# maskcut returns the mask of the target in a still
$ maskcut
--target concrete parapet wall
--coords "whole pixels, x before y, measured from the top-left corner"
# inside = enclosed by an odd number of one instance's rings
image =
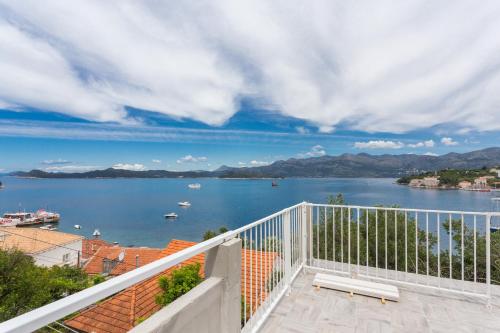
[[[240,332],[241,300],[241,239],[232,239],[208,251],[206,256],[205,271],[207,279],[186,294],[162,309],[129,332],[136,333],[181,333],[198,333],[202,332],[211,333],[233,333]]]

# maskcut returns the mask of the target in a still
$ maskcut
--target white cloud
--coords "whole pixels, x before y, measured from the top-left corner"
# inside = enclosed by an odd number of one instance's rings
[[[4,5],[0,14],[0,100],[3,104],[48,109],[91,120],[129,122],[124,106],[154,111],[179,118],[190,118],[214,125],[222,124],[235,113],[241,96],[254,96],[286,115],[306,120],[323,132],[331,132],[339,122],[355,130],[401,132],[444,124],[465,124],[473,130],[500,130],[499,96],[500,85],[499,54],[500,3],[496,1],[477,3],[464,0],[455,1],[451,8],[447,2],[426,3],[416,0],[395,3],[391,1],[369,2],[324,1],[304,4],[298,1],[272,2],[260,0],[246,2],[226,0],[189,2],[123,1],[0,1]]]
[[[319,145],[316,145],[312,147],[311,150],[305,153],[300,153],[296,155],[300,158],[317,157],[318,157],[326,155],[326,152],[323,146]]]
[[[370,140],[372,141],[364,142],[355,142],[354,146],[355,148],[364,149],[399,149],[404,147],[403,143],[399,141],[395,141],[375,140]]]
[[[431,152],[427,152],[424,154],[422,155],[429,156],[440,156],[438,154]]]
[[[69,164],[73,162],[63,159],[59,159],[61,158],[54,160],[45,160],[41,162],[41,164],[48,165],[58,165]]]
[[[250,161],[250,163],[252,166],[262,166],[269,165],[270,163],[266,161],[263,161],[254,160]]]
[[[452,138],[448,137],[444,137],[441,139],[441,143],[447,146],[453,146],[458,145],[458,142],[454,141]]]
[[[162,163],[161,162],[161,160],[157,159],[153,159],[152,162],[158,164]]]
[[[192,163],[205,162],[209,159],[208,158],[203,156],[199,157],[196,157],[191,155],[187,155],[181,158],[176,161],[178,164],[187,163]]]
[[[126,163],[119,163],[112,166],[113,169],[129,170],[134,171],[145,171],[146,169],[146,167],[142,164],[136,163],[132,164]]]
[[[247,164],[244,162],[239,161],[238,164],[240,166],[244,166]]]
[[[432,140],[428,140],[420,142],[419,142],[412,144],[408,144],[407,146],[411,148],[415,148],[428,147],[430,148],[435,146],[435,142],[431,139]]]
[[[295,128],[298,133],[301,134],[306,134],[310,133],[309,129],[303,126],[298,126]]]
[[[83,172],[96,170],[101,168],[100,166],[86,165],[63,165],[61,166],[56,166],[46,167],[44,170],[48,172],[66,172],[70,173],[77,172]]]

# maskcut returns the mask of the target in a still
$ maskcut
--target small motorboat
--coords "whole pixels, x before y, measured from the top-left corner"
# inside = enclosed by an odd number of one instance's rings
[[[0,189],[3,189],[4,187],[1,181],[0,182]]]
[[[74,225],[74,228],[77,229],[81,229],[81,225]]]
[[[48,226],[43,226],[39,228],[43,230],[55,231],[58,230],[56,229],[58,228],[52,225],[46,225]]]
[[[274,181],[272,183],[272,187],[276,187],[279,186],[278,182]]]
[[[187,186],[191,189],[199,189],[201,188],[201,184],[197,183],[192,183],[194,184],[190,184]]]
[[[187,201],[183,201],[185,202],[178,202],[178,205],[182,207],[190,207],[191,205],[191,203]]]
[[[179,216],[175,213],[173,212],[171,213],[166,214],[163,216],[167,219],[175,219]]]

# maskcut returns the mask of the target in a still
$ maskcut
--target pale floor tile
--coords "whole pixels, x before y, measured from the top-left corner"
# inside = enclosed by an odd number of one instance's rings
[[[346,293],[324,289],[316,290],[312,285],[314,273],[305,273],[298,276],[292,287],[290,295],[283,298],[263,325],[260,331],[266,333],[283,332],[305,332],[335,333],[396,332],[410,333],[417,332],[500,332],[500,307],[494,305],[490,310],[484,304],[470,298],[422,289],[421,287],[408,287],[400,288],[400,301],[381,304],[379,299],[355,295],[351,297]]]

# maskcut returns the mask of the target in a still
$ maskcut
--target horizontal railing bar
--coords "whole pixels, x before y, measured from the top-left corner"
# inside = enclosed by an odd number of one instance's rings
[[[454,214],[475,215],[488,216],[500,216],[500,212],[477,212],[463,211],[441,210],[420,209],[408,208],[391,207],[379,206],[370,206],[348,205],[340,205],[322,204],[308,203],[304,203],[305,205],[313,207],[319,207],[342,208],[348,208],[355,209],[359,208],[362,209],[377,210],[381,210],[409,212],[427,212],[431,213]]]
[[[137,283],[147,279],[168,269],[194,256],[204,252],[221,244],[230,239],[234,238],[234,233],[230,231],[198,244],[197,244],[173,254],[123,274],[101,283],[95,286],[88,288],[59,300],[6,321],[0,324],[0,332],[4,333],[11,332],[31,332],[79,310],[125,289]]]
[[[299,207],[307,202],[303,202],[281,210],[281,211],[272,214],[268,216],[246,225],[235,230],[229,231],[229,233],[231,233],[235,235],[250,229],[271,219],[281,215],[289,211]]]

